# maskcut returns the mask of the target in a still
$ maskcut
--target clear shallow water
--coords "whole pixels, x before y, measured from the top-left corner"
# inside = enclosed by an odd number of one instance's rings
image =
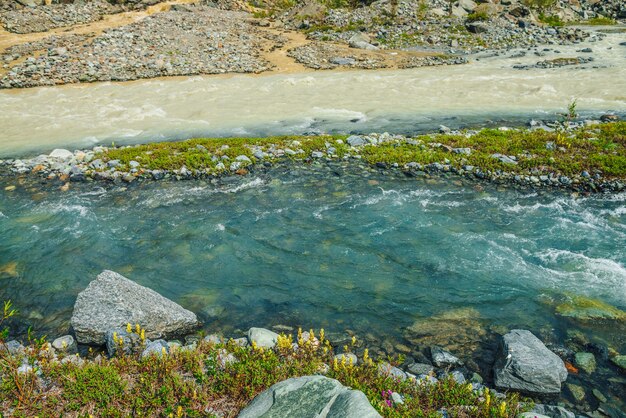
[[[236,335],[250,326],[282,325],[324,328],[330,332],[354,331],[375,346],[384,341],[411,345],[415,340],[409,328],[428,324],[431,317],[462,315],[460,322],[439,319],[435,327],[448,334],[442,340],[437,337],[424,342],[440,342],[461,351],[473,350],[475,340],[516,327],[529,328],[546,340],[561,344],[567,330],[579,329],[591,339],[626,352],[625,326],[612,324],[579,327],[555,316],[552,300],[568,292],[594,297],[626,310],[626,194],[583,198],[495,189],[457,180],[408,179],[329,166],[301,169],[275,168],[271,173],[221,180],[217,185],[201,181],[164,182],[130,186],[128,190],[90,185],[75,186],[69,193],[22,185],[14,192],[0,191],[0,299],[12,299],[21,311],[22,321],[13,332],[23,332],[28,324],[50,335],[66,334],[75,297],[102,269],[113,269],[200,314],[207,331]],[[623,387],[610,383],[607,391],[621,397]],[[614,376],[607,367],[598,377]]]

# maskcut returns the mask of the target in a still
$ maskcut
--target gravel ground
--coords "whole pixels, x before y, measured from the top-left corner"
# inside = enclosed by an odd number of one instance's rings
[[[203,6],[191,8],[155,14],[131,25],[109,30],[91,40],[80,36],[60,36],[11,48],[2,57],[8,70],[0,80],[0,87],[5,88],[29,87],[69,83],[118,80],[118,81],[165,76],[203,74],[238,73],[258,73],[269,69],[269,64],[260,57],[265,42],[269,42],[245,13],[225,11]],[[43,49],[42,55],[34,54],[25,59],[22,54]]]
[[[23,34],[37,32],[44,32],[55,28],[88,23],[96,21],[101,19],[103,14],[112,14],[121,12],[125,9],[119,5],[113,5],[103,0],[95,0],[85,3],[63,4],[53,4],[48,6],[30,7],[8,7],[8,3],[0,12],[0,21],[6,30],[15,33]]]
[[[412,68],[425,66],[449,64],[461,64],[467,62],[463,57],[443,56],[422,56],[406,54],[399,56],[390,56],[384,53],[368,53],[359,49],[342,47],[342,46],[326,42],[316,41],[290,50],[288,55],[307,67],[315,69],[335,69],[341,67],[364,69],[403,68]]]

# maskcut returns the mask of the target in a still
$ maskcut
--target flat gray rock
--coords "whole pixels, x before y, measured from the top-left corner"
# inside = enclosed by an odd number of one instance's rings
[[[105,335],[109,330],[124,327],[127,323],[138,324],[145,329],[145,336],[152,339],[165,338],[172,338],[192,332],[200,324],[195,314],[148,288],[141,286],[119,274],[111,271],[105,270],[78,295],[71,320],[78,342],[86,344],[104,345],[105,341]]]
[[[536,337],[529,330],[513,330],[502,337],[494,366],[495,387],[502,389],[509,389],[532,394],[555,394],[561,392],[561,384],[567,379],[567,371],[563,362],[556,354],[551,351]]]
[[[260,394],[245,408],[239,413],[238,418],[254,418],[258,417],[271,418],[285,418],[289,417],[308,418],[380,418],[379,414],[371,405],[363,392],[349,389],[336,380],[321,376],[304,376],[279,382]]]

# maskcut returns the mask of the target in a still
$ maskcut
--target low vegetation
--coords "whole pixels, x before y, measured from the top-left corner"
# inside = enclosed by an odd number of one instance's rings
[[[356,148],[350,147],[346,142],[346,136],[291,136],[260,138],[239,138],[195,139],[178,142],[167,142],[108,149],[97,156],[105,161],[118,160],[123,168],[128,169],[131,161],[138,161],[143,169],[175,170],[184,166],[190,170],[204,170],[218,174],[220,161],[233,161],[237,156],[246,155],[250,160],[250,164],[258,162],[254,156],[253,149],[268,151],[272,148],[302,149],[301,153],[283,157],[298,160],[310,160],[313,151],[325,153],[330,145],[335,149],[332,158],[338,159],[357,155],[370,164],[382,163],[403,165],[413,162],[421,164],[444,163],[459,168],[470,165],[484,170],[497,170],[531,174],[540,172],[567,175],[579,175],[585,171],[591,174],[598,173],[607,178],[626,178],[626,122],[612,122],[571,130],[556,127],[554,131],[517,129],[504,130],[486,129],[476,132],[464,131],[459,134],[442,134],[424,135],[409,139],[403,138]],[[516,157],[517,164],[504,163],[493,157],[493,153]],[[456,153],[456,148],[470,148],[470,153]],[[271,161],[277,158],[269,154],[267,160]],[[572,116],[570,111],[565,117]]]
[[[597,26],[605,26],[616,25],[617,23],[616,21],[610,18],[599,16],[600,17],[596,17],[576,23],[579,24]]]
[[[546,15],[542,13],[539,16],[539,21],[553,27],[557,27],[564,26],[565,23],[564,23],[558,15]]]
[[[94,360],[84,361],[73,355],[53,355],[49,344],[42,339],[33,342],[21,356],[10,354],[0,338],[0,417],[4,412],[15,417],[53,416],[106,417],[146,416],[185,417],[234,416],[259,393],[274,384],[287,378],[322,373],[366,394],[373,406],[385,417],[404,417],[408,416],[439,417],[438,411],[444,407],[451,417],[487,417],[514,418],[523,408],[518,395],[509,393],[504,399],[487,389],[473,390],[471,383],[458,383],[450,376],[435,383],[401,380],[379,372],[379,362],[374,362],[364,350],[360,364],[334,359],[331,345],[321,329],[317,336],[312,329],[307,334],[299,330],[295,342],[292,336],[280,335],[276,348],[242,347],[232,340],[215,344],[202,340],[194,347],[157,353],[141,358],[141,347],[130,353],[118,348],[119,356],[109,359],[99,354]],[[394,403],[391,399],[392,391],[404,395],[404,403]],[[346,353],[360,345],[354,337],[351,343],[342,348]],[[4,320],[15,314],[8,304],[4,312]],[[24,372],[24,364],[31,367]]]

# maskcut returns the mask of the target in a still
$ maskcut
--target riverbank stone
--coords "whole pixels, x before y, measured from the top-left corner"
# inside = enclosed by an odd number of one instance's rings
[[[439,367],[443,367],[461,365],[463,364],[462,361],[451,353],[437,346],[433,346],[430,348],[431,352],[431,358],[434,364]]]
[[[250,344],[256,344],[257,347],[268,348],[273,348],[276,346],[278,338],[278,334],[266,329],[262,328],[256,328],[254,327],[249,329],[247,336]]]
[[[357,357],[355,354],[351,353],[342,353],[334,356],[334,360],[335,358],[339,364],[340,363],[344,360],[345,357],[345,362],[347,364],[356,365],[358,361]]]
[[[405,372],[398,368],[386,362],[384,362],[378,365],[378,371],[379,375],[391,377],[400,380],[405,380],[408,376]]]
[[[499,346],[494,367],[494,379],[496,387],[502,389],[509,389],[532,394],[553,394],[560,393],[562,383],[567,379],[567,371],[563,362],[556,354],[551,351],[536,337],[528,330],[513,330],[503,336]]]
[[[78,342],[85,344],[103,345],[105,341],[105,335],[109,330],[122,327],[128,324],[140,324],[148,338],[172,338],[192,332],[199,324],[196,315],[151,289],[142,286],[113,271],[105,270],[78,295],[71,320]]]
[[[54,149],[49,155],[50,158],[54,158],[59,160],[66,161],[72,158],[73,157],[73,153],[68,150],[64,149]]]
[[[336,380],[321,376],[303,376],[279,382],[260,394],[245,408],[239,413],[238,418],[276,417],[323,418],[377,418],[381,416],[371,405],[363,392],[349,389]]]
[[[160,357],[168,354],[170,350],[168,343],[164,339],[160,339],[151,342],[147,344],[141,355],[141,359],[151,356],[156,356]]]
[[[57,352],[69,354],[73,354],[77,352],[77,345],[75,339],[70,335],[67,335],[56,338],[52,343],[52,346]]]
[[[434,367],[432,365],[421,363],[414,363],[408,366],[408,371],[413,374],[418,375],[428,375],[432,372],[434,371]]]
[[[539,416],[538,414],[543,414],[540,416],[547,416],[551,418],[575,418],[575,414],[560,406],[540,404],[536,404],[531,411],[532,413],[536,413],[535,416]]]

